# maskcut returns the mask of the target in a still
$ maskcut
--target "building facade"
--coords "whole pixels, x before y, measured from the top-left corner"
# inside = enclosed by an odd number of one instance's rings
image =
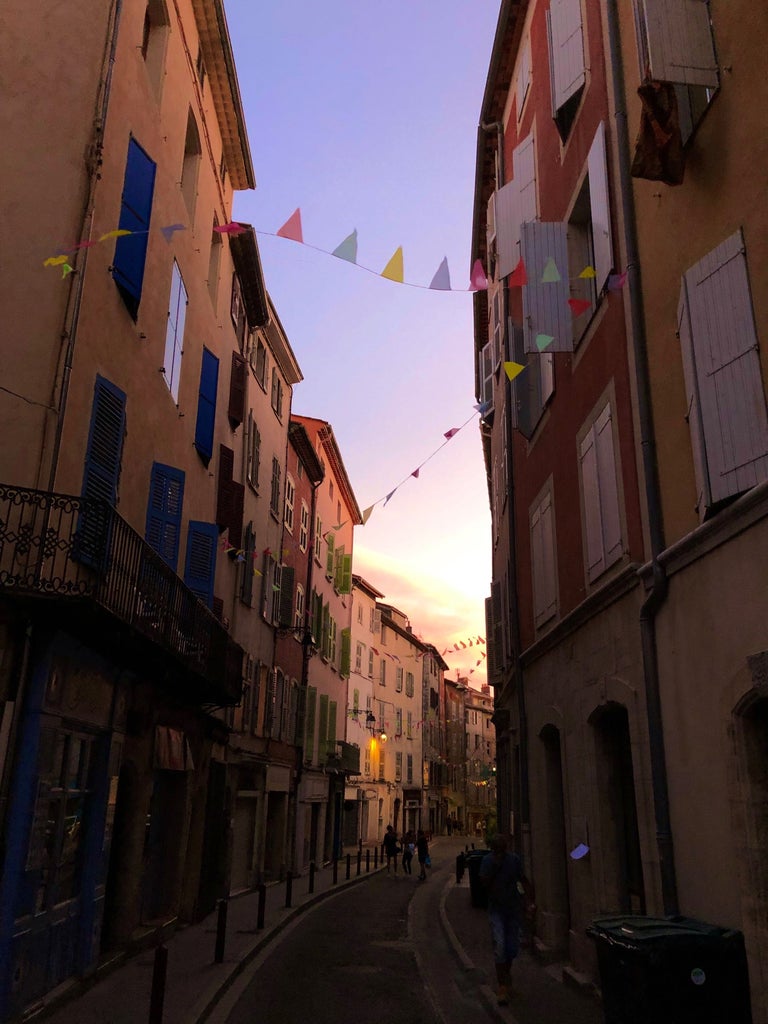
[[[480,691],[468,687],[465,700],[466,772],[466,810],[468,834],[484,838],[496,833],[496,773],[495,732],[492,721],[493,709],[493,698],[488,684],[484,684]]]

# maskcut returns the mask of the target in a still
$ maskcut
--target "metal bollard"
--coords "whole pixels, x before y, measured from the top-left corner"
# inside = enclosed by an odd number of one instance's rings
[[[351,855],[348,853],[346,856],[346,880],[350,880],[351,868]]]
[[[314,893],[315,880],[315,876],[316,866],[314,861],[311,861],[309,867],[309,883],[308,890],[309,894]]]
[[[369,873],[370,869],[370,849],[366,850],[366,873]]]
[[[338,860],[334,856],[333,865],[333,885],[337,884],[338,878]]]
[[[149,1024],[162,1024],[164,1000],[167,971],[168,949],[160,944],[155,950],[151,990],[149,1014]]]
[[[228,899],[220,899],[218,903],[218,911],[215,950],[214,962],[219,964],[223,963],[226,935],[228,904]]]
[[[258,899],[257,922],[257,929],[260,930],[264,928],[266,894],[266,885],[262,882],[258,887]]]
[[[358,850],[357,857],[357,867],[356,874],[358,877],[361,873],[362,850]]]

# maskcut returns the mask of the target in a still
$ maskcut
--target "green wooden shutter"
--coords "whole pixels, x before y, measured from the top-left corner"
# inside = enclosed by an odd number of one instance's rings
[[[327,576],[332,577],[334,573],[334,546],[335,542],[334,535],[329,532],[327,536],[327,550],[326,573]]]
[[[336,746],[337,738],[336,734],[337,712],[337,701],[330,701],[329,706],[327,744],[327,754],[330,755],[336,753]]]
[[[318,753],[320,761],[324,761],[326,757],[328,746],[327,742],[328,730],[329,706],[329,698],[327,694],[321,694],[319,700],[319,719],[318,742]]]
[[[316,687],[309,686],[307,690],[306,711],[306,729],[304,751],[304,756],[306,760],[312,761],[314,758],[314,745],[317,691]]]
[[[352,554],[345,554],[343,558],[341,577],[341,582],[338,588],[340,593],[345,594],[350,594],[352,585]]]
[[[347,628],[342,630],[341,660],[340,665],[340,674],[347,677],[350,675],[351,663],[351,629]]]

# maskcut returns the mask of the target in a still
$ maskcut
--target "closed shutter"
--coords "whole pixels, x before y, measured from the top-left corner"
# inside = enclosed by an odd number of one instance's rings
[[[208,607],[212,608],[218,533],[216,524],[190,521],[188,527],[186,560],[184,582]]]
[[[594,426],[600,494],[600,505],[604,554],[606,568],[611,565],[622,555],[623,550],[616,465],[614,446],[611,407],[607,405],[596,421]]]
[[[97,375],[94,388],[94,394],[83,476],[82,495],[87,501],[78,519],[76,535],[75,558],[93,566],[101,565],[106,555],[110,533],[110,513],[108,508],[116,505],[125,430],[126,394],[103,377]]]
[[[712,504],[711,492],[699,398],[695,358],[689,317],[686,282],[683,278],[677,313],[678,329],[677,333],[680,342],[686,395],[686,418],[690,430],[696,487],[696,496],[695,507],[700,519],[704,518],[706,509]]]
[[[599,293],[613,268],[613,260],[606,149],[605,124],[601,121],[594,137],[588,158],[589,187],[594,257],[594,268],[596,272],[595,284]]]
[[[496,241],[498,258],[497,269],[497,275],[499,279],[505,277],[512,272],[519,259],[518,243],[519,239],[519,218],[517,196],[517,182],[512,180],[496,191],[495,208]]]
[[[712,503],[747,490],[768,477],[768,420],[742,233],[738,231],[711,252],[685,274],[696,375]]]
[[[228,413],[229,418],[232,423],[238,425],[243,422],[245,415],[246,381],[246,360],[237,353],[233,352],[232,359]]]
[[[117,238],[112,265],[113,276],[132,318],[136,319],[141,297],[148,242],[150,217],[153,197],[156,165],[132,137],[129,141],[118,229],[131,231],[133,234]]]
[[[164,378],[174,401],[178,403],[178,395],[185,321],[188,299],[182,276],[175,260],[173,266],[166,335],[166,341],[163,368]]]
[[[336,732],[337,726],[337,701],[329,701],[328,722],[327,747],[328,754],[336,753],[337,736]]]
[[[158,463],[154,463],[152,469],[147,510],[145,537],[148,543],[175,572],[177,568],[181,526],[181,522],[185,475],[181,470]]]
[[[340,675],[344,677],[349,677],[351,669],[351,629],[345,627],[341,634],[341,648],[340,671]]]
[[[279,627],[287,629],[293,627],[294,592],[295,572],[293,567],[285,566],[282,569],[280,587]]]
[[[342,594],[350,594],[352,583],[352,554],[344,554],[342,562],[341,583],[338,590]]]
[[[718,72],[709,14],[709,4],[704,0],[643,0],[644,6],[650,76],[654,81],[703,86],[715,89],[719,86]]]
[[[328,750],[328,728],[329,698],[327,694],[321,694],[319,697],[319,714],[318,737],[318,754],[320,761],[325,761]]]
[[[306,709],[305,718],[306,724],[304,753],[305,759],[311,762],[314,758],[317,691],[317,687],[309,686],[307,690]]]
[[[234,465],[234,450],[220,444],[219,453],[219,466],[216,521],[222,530],[228,528],[233,519],[233,499],[232,480]],[[229,542],[234,544],[234,540]]]
[[[254,560],[256,539],[254,534],[252,522],[249,522],[246,528],[244,542],[244,556],[243,573],[241,587],[241,601],[247,605],[252,607],[253,597],[253,588],[255,561]]]
[[[552,52],[553,111],[557,112],[584,84],[585,76],[582,21],[580,0],[551,0],[549,12]]]
[[[329,531],[326,538],[327,544],[326,574],[329,578],[334,576],[334,553],[335,537],[333,533]]]
[[[549,618],[555,614],[557,606],[557,582],[555,552],[555,535],[553,509],[551,495],[548,494],[541,506],[542,526],[542,550],[543,550],[545,619]]]
[[[562,222],[529,222],[521,224],[521,249],[527,272],[528,283],[523,287],[523,323],[526,352],[537,352],[536,335],[544,334],[554,338],[547,348],[548,352],[569,352],[573,350],[573,337],[571,312],[567,303],[569,295],[567,238],[566,224]],[[544,271],[550,259],[554,260],[560,277],[559,281],[541,282]]]
[[[207,465],[212,455],[219,366],[219,360],[207,348],[203,348],[199,392],[196,427],[194,444],[197,450]]]
[[[494,641],[493,626],[493,610],[492,597],[485,599],[486,652],[487,658],[487,670],[488,680],[491,685],[496,685],[497,681],[497,655]]]
[[[580,457],[582,480],[587,577],[591,580],[600,575],[605,568],[600,511],[600,493],[598,479],[598,470],[597,447],[595,441],[594,426],[580,444]]]

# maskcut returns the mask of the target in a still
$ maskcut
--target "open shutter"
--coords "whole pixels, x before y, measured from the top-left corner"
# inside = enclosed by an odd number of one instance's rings
[[[196,427],[194,445],[207,465],[212,455],[219,365],[219,360],[207,348],[203,347]]]
[[[742,233],[738,231],[706,256],[685,274],[705,449],[713,503],[746,490],[768,477],[768,420]]]
[[[326,575],[330,578],[332,578],[334,574],[334,558],[335,536],[332,532],[329,531],[326,538],[327,544]]]
[[[166,341],[163,368],[164,379],[175,402],[178,402],[178,394],[182,353],[183,338],[188,297],[178,265],[174,259],[173,266],[166,335]]]
[[[113,277],[133,318],[136,319],[141,296],[149,234],[149,226],[153,196],[156,165],[132,137],[129,141],[118,229],[132,231],[132,235],[117,237],[112,264]]]
[[[517,116],[518,122],[522,114],[522,110],[529,90],[531,78],[531,55],[530,36],[519,51],[519,62],[516,85],[516,94]]]
[[[584,84],[585,76],[583,37],[581,9],[581,0],[551,0],[549,14],[552,50],[553,111],[557,112]]]
[[[319,714],[318,737],[318,753],[320,761],[324,761],[327,755],[328,747],[328,726],[329,698],[327,694],[319,694]]]
[[[496,240],[498,257],[497,270],[497,278],[502,278],[511,273],[519,259],[518,241],[519,237],[519,220],[517,196],[517,182],[512,180],[496,191],[495,208]]]
[[[304,752],[305,759],[311,762],[314,758],[314,749],[316,713],[317,695],[317,688],[313,686],[309,686],[307,692],[305,721],[306,721]]]
[[[209,523],[190,521],[188,525],[187,548],[184,581],[187,587],[191,590],[210,608],[212,607],[218,533],[216,525]]]
[[[217,501],[216,522],[222,530],[228,528],[233,518],[233,501],[232,480],[234,465],[234,450],[220,444],[219,453],[219,467]],[[234,540],[229,542],[234,544]]]
[[[705,511],[712,503],[703,427],[700,407],[695,358],[688,306],[686,281],[683,277],[677,313],[678,330],[677,332],[680,343],[686,394],[686,418],[690,430],[696,487],[696,497],[695,508],[699,515],[700,519],[704,518]]]
[[[90,427],[86,454],[82,493],[84,497],[101,499],[113,507],[116,503],[125,428],[125,413],[126,397],[125,393],[103,377],[97,375],[95,385]]]
[[[596,273],[595,284],[599,293],[613,268],[613,259],[606,150],[605,123],[600,121],[588,155],[588,170],[594,257],[594,266]]]
[[[608,404],[596,421],[594,427],[600,495],[600,505],[604,558],[606,567],[610,566],[621,556],[623,549],[614,445],[611,408]]]
[[[530,133],[513,151],[514,180],[517,186],[518,199],[517,205],[519,224],[526,223],[537,219],[538,211],[536,188],[535,141],[534,134]]]
[[[339,592],[342,585],[343,569],[345,549],[344,545],[335,549],[334,556],[334,587]]]
[[[229,419],[233,424],[238,425],[242,423],[245,417],[246,379],[246,360],[237,353],[233,352],[232,359],[228,413]]]
[[[591,580],[600,575],[605,568],[600,511],[600,491],[598,479],[598,469],[597,448],[595,440],[595,430],[594,425],[580,444],[580,457],[582,480],[587,577]]]
[[[177,570],[185,474],[181,470],[158,463],[154,463],[152,469],[147,510],[145,537],[148,543],[175,572]]]
[[[567,303],[569,296],[567,236],[567,225],[562,222],[529,222],[521,224],[521,250],[527,273],[528,284],[523,287],[523,322],[526,352],[537,352],[536,335],[544,334],[554,338],[547,348],[548,352],[569,352],[573,350],[573,336],[571,311]],[[550,259],[554,260],[561,280],[542,282],[544,271]]]
[[[340,676],[349,677],[351,669],[351,628],[344,628],[341,633],[341,645]]]
[[[341,584],[338,591],[342,594],[350,594],[352,585],[352,554],[345,554],[343,558],[341,578]]]
[[[295,572],[293,567],[283,566],[281,575],[280,592],[279,625],[282,628],[290,628],[293,626],[294,592]]]
[[[656,81],[718,88],[718,71],[709,16],[709,6],[706,0],[643,0],[644,6],[650,77]]]

